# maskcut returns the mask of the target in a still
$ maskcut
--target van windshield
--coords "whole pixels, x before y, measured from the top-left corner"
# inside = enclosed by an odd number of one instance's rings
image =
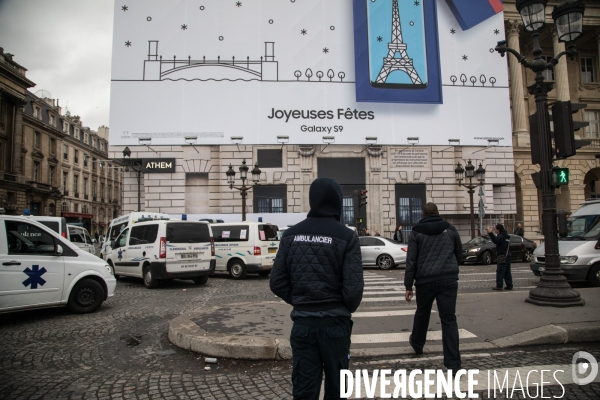
[[[274,225],[258,225],[259,235],[259,239],[262,241],[278,241],[280,240],[280,236],[278,234],[279,229],[278,226]]]
[[[600,215],[587,215],[585,216],[581,216],[569,218],[568,223],[568,232],[567,237],[559,239],[566,240],[597,240],[600,236]]]
[[[205,243],[210,242],[210,232],[207,224],[195,223],[168,223],[166,230],[166,239],[167,243]]]

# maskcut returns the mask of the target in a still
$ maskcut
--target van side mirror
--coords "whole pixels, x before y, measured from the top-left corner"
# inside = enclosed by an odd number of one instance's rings
[[[595,245],[595,247],[593,247],[597,250],[600,250],[600,238]]]
[[[57,244],[55,247],[55,256],[62,256],[63,254],[63,249],[61,245]]]

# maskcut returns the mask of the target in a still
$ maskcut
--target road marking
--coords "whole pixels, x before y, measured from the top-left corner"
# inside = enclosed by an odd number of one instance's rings
[[[388,343],[399,342],[408,342],[411,334],[410,332],[403,332],[401,333],[371,334],[366,334],[352,335],[351,340],[352,344]],[[442,331],[427,331],[427,342],[431,341],[440,340],[442,339]],[[459,329],[459,338],[465,339],[472,338],[476,338],[477,336],[470,332],[464,329]]]
[[[392,281],[374,282],[365,282],[365,285],[382,285],[394,283],[402,284],[402,282],[397,280],[396,281]]]
[[[397,278],[385,277],[364,277],[364,281],[380,281],[393,280]]]
[[[417,309],[415,308],[407,310],[392,310],[388,311],[368,312],[356,312],[351,316],[354,318],[360,318],[381,317],[398,316],[413,315]],[[434,310],[432,310],[432,313],[437,312]]]
[[[393,289],[397,291],[405,290],[404,289],[404,287],[394,286],[384,286],[380,287],[369,287],[364,289],[365,292],[374,292],[383,289]]]
[[[399,363],[408,363],[428,361],[432,361],[443,360],[444,356],[433,356],[429,357],[408,358],[398,359],[385,359],[378,361],[361,362],[353,361],[353,368],[357,369],[361,369],[360,366],[363,365],[387,365]],[[490,357],[492,356],[492,353],[476,353],[474,354],[461,354],[461,359],[481,358]],[[501,355],[498,353],[493,353],[494,356]]]
[[[362,299],[362,302],[377,302],[396,301],[405,301],[405,297],[392,297],[376,298],[372,298],[368,297]]]
[[[387,295],[391,294],[395,295],[400,294],[398,290],[394,291],[387,291],[377,292],[375,291],[363,292],[363,295]],[[364,296],[363,299],[364,301]]]

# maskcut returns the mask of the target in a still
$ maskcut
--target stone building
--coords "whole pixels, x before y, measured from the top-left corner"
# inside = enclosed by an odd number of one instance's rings
[[[556,166],[570,168],[571,181],[569,186],[557,191],[557,208],[572,211],[578,210],[580,202],[590,198],[597,198],[600,193],[600,167],[597,156],[600,152],[600,81],[599,77],[600,41],[600,3],[587,1],[584,21],[583,36],[575,42],[579,53],[573,60],[564,55],[553,70],[549,70],[544,73],[546,80],[554,83],[554,88],[549,94],[548,102],[551,104],[557,100],[588,104],[585,109],[578,111],[574,119],[588,121],[590,126],[577,132],[579,139],[588,139],[592,142],[587,146],[577,150],[577,154],[573,157],[555,162]],[[527,87],[534,83],[534,73],[522,67],[513,55],[507,55],[510,79],[516,193],[517,197],[517,209],[516,220],[524,223],[525,237],[541,240],[541,196],[532,179],[531,174],[540,170],[538,165],[532,165],[528,115],[535,113],[535,97],[528,94]],[[533,41],[530,34],[523,29],[521,19],[515,7],[515,1],[504,1],[504,11],[507,45],[532,60]],[[564,42],[559,44],[551,15],[551,11],[558,1],[550,1],[546,9],[546,23],[540,32],[540,43],[544,56],[547,60],[565,50]]]
[[[51,98],[46,91],[38,91],[39,97],[24,88],[23,97],[13,102],[7,91],[2,91],[2,113],[5,123],[4,135],[0,134],[0,159],[0,176],[4,176],[0,186],[0,196],[6,213],[20,215],[27,209],[34,215],[64,216],[69,223],[83,224],[91,234],[104,233],[106,224],[120,212],[121,196],[121,167],[107,159],[108,141],[108,128],[103,126],[96,132],[84,126],[80,117],[71,115],[68,111],[63,114],[57,100]],[[20,157],[12,157],[18,152],[14,149],[19,149]],[[4,55],[5,64],[11,60]],[[30,80],[28,88],[35,85]],[[13,142],[13,147],[5,144]],[[21,67],[24,79],[25,70]]]

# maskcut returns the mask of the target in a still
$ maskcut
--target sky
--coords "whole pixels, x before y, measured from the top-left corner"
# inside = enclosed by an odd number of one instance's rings
[[[110,84],[114,0],[0,0],[0,47],[4,48],[4,52],[14,54],[13,60],[27,69],[27,77],[37,85],[29,90],[34,93],[43,89],[50,93],[52,98],[58,99],[63,113],[68,109],[72,115],[80,115],[84,125],[96,131],[100,125],[109,126]]]

